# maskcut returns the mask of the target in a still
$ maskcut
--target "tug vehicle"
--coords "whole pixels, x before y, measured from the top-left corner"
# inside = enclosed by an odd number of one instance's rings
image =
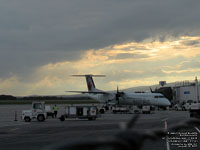
[[[32,102],[32,109],[30,110],[23,110],[22,113],[22,120],[26,121],[24,122],[29,122],[34,119],[36,119],[40,122],[45,121],[45,120],[47,117],[47,112],[45,110],[45,103],[43,102]]]

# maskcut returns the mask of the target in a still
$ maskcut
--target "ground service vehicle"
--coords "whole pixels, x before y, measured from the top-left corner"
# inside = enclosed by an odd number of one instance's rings
[[[112,108],[113,113],[126,113],[130,112],[128,107],[124,106],[115,106],[117,107],[113,107],[113,110]]]
[[[182,109],[182,106],[181,108],[180,104],[177,104],[173,106],[174,110],[179,111],[183,110]]]
[[[22,113],[22,120],[26,121],[24,122],[29,122],[33,119],[37,119],[39,122],[40,120],[40,122],[45,120],[47,116],[47,114],[45,110],[45,103],[43,102],[33,102],[32,105],[32,109],[30,110],[23,110]]]
[[[200,118],[200,103],[193,103],[192,105],[191,103],[190,113],[190,117],[193,117]]]
[[[66,106],[65,109],[65,114],[61,115],[60,120],[63,121],[66,119],[64,118],[77,118],[82,119],[95,120],[98,116],[99,118],[100,114],[98,112],[97,106],[83,106],[79,105],[81,106]]]
[[[137,106],[133,106],[131,110],[131,114],[132,113],[140,114],[142,112],[140,108]]]
[[[53,118],[54,118],[54,113],[50,106],[49,105],[45,105],[45,110],[47,114],[47,117],[50,116]]]
[[[151,111],[151,107],[149,106],[142,106],[142,113],[145,114],[150,114]]]
[[[146,114],[150,114],[151,112],[151,106],[115,106],[114,108],[113,106],[113,110],[112,108],[113,113],[136,113],[140,114],[141,113]]]
[[[182,104],[182,109],[183,111],[190,110],[192,105],[195,105],[192,100],[188,100],[183,106]]]

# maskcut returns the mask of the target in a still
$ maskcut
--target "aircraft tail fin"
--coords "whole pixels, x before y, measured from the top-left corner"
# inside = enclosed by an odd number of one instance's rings
[[[105,77],[105,75],[96,75],[89,74],[85,75],[73,75],[71,76],[80,77],[85,77],[86,79],[87,86],[88,90],[88,92],[96,92],[97,90],[95,86],[95,84],[93,80],[93,77]]]

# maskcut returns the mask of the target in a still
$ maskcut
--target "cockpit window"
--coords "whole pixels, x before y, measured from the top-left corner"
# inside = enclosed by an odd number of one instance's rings
[[[154,96],[154,98],[164,98],[164,96]]]
[[[42,105],[39,103],[35,103],[33,106],[34,109],[42,109]]]

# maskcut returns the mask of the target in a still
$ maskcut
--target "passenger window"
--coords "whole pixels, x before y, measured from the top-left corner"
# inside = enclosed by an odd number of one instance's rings
[[[154,96],[154,98],[164,98],[164,96]]]

